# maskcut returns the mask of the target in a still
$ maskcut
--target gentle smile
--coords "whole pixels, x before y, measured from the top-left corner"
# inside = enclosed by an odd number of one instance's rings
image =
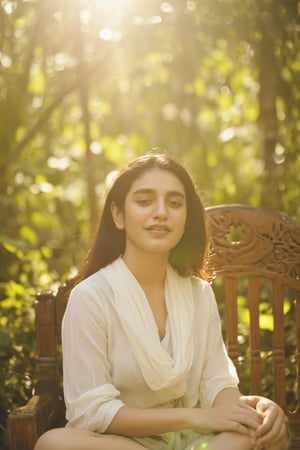
[[[154,231],[171,231],[171,230],[168,226],[162,225],[153,225],[145,228],[147,229],[145,230]]]

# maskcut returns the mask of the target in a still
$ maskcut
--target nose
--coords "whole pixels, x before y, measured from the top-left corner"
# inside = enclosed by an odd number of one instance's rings
[[[153,215],[155,219],[159,220],[163,220],[167,218],[167,210],[166,205],[164,199],[158,199],[155,205],[155,207]]]

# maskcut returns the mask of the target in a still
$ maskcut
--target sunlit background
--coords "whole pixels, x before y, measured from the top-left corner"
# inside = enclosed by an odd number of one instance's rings
[[[32,305],[36,290],[53,288],[75,270],[82,256],[91,226],[102,204],[107,187],[117,171],[132,158],[151,150],[167,151],[182,160],[190,169],[202,192],[205,206],[223,203],[243,203],[284,212],[298,221],[300,217],[299,187],[300,183],[300,8],[298,0],[175,0],[166,2],[157,0],[0,0],[0,255],[1,259],[0,326],[10,331],[0,336],[0,353],[5,355],[12,335],[26,337],[27,341],[14,346],[6,371],[9,375],[0,384],[14,386],[13,395],[3,391],[0,412],[0,430],[10,406],[26,397],[32,379],[20,387],[17,373],[22,371],[27,360],[33,358],[32,341]]]

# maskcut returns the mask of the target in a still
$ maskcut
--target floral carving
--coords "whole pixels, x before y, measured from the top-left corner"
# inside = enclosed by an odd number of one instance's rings
[[[212,260],[216,271],[221,271],[225,265],[231,272],[256,271],[271,276],[275,274],[279,274],[284,277],[286,281],[298,289],[300,288],[300,225],[296,223],[283,214],[267,212],[261,209],[236,205],[207,208],[212,242]]]

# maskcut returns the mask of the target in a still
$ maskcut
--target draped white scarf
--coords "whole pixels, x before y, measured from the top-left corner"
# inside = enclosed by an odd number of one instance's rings
[[[101,270],[112,289],[114,295],[112,301],[123,328],[129,340],[131,347],[146,382],[151,389],[158,392],[170,387],[177,397],[181,397],[186,389],[186,376],[192,364],[194,351],[193,346],[192,334],[194,311],[192,284],[190,277],[182,277],[168,264],[165,285],[165,294],[173,351],[172,357],[161,344],[157,326],[145,293],[141,286],[120,257],[111,264]]]

